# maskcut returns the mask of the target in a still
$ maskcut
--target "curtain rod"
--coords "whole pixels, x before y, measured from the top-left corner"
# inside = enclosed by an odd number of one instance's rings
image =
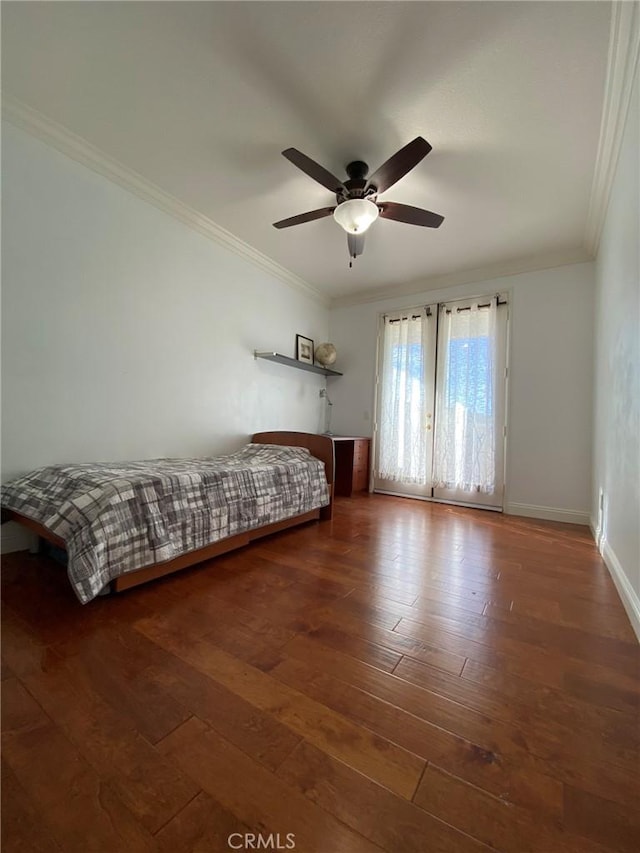
[[[393,324],[391,323],[401,322],[399,321],[404,320],[413,319],[411,320],[421,319],[422,315],[411,315],[411,317],[407,316],[394,319],[388,320],[388,323]],[[427,316],[431,316],[430,315],[431,312],[428,312]],[[385,318],[386,320],[386,315]]]
[[[495,302],[496,306],[500,306],[509,304],[507,300],[500,301],[499,294],[495,298]],[[464,307],[460,307],[455,309],[457,313],[471,310],[473,306],[468,306]],[[477,304],[477,308],[490,308],[493,303],[493,299],[492,302],[480,304],[480,303]],[[445,312],[449,314],[452,313],[452,309],[445,308]]]
[[[388,319],[388,315],[384,314],[384,319],[390,324],[410,319],[412,320],[421,319],[422,315],[409,315],[393,319]],[[495,300],[496,306],[508,305],[508,301],[506,299],[501,301],[499,295],[496,295]],[[489,308],[493,303],[493,299],[492,302],[479,304],[478,303],[477,308]],[[472,306],[468,306],[455,309],[458,313],[469,310],[471,310]],[[444,309],[447,314],[453,313],[451,309],[445,307],[446,303],[439,303]],[[432,312],[430,306],[426,306],[426,316],[428,317],[432,316]]]
[[[473,306],[466,306],[468,307],[457,308],[456,311],[458,313],[471,310]],[[477,308],[490,308],[492,303],[488,303],[486,304],[477,304]],[[509,304],[506,302],[497,302],[496,304],[497,306]],[[446,313],[451,313],[451,309],[446,309]]]

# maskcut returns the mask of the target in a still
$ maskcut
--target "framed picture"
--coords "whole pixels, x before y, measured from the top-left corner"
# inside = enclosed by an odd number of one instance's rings
[[[313,340],[299,334],[296,334],[296,360],[310,364],[314,364],[314,344]]]

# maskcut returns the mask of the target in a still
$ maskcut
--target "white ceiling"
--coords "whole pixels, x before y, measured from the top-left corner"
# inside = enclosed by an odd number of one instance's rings
[[[583,242],[601,120],[611,7],[607,2],[150,2],[4,3],[2,7],[4,92],[59,123],[256,248],[328,296],[351,295],[521,258],[576,250]],[[437,231],[379,219],[368,232],[365,252],[349,270],[345,234],[331,218],[277,231],[273,221],[333,203],[332,195],[280,156],[283,148],[296,147],[342,178],[348,161],[362,158],[374,169],[418,134],[434,146],[427,158],[381,198],[438,211],[446,220]]]

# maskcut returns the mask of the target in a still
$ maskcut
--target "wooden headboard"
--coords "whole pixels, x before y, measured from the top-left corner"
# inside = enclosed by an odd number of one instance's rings
[[[332,513],[334,493],[334,444],[330,437],[323,435],[300,432],[278,431],[257,433],[252,436],[252,443],[271,444],[287,446],[303,447],[308,449],[310,453],[324,463],[327,482],[329,486],[331,503],[321,511],[321,518],[326,519],[332,518]]]

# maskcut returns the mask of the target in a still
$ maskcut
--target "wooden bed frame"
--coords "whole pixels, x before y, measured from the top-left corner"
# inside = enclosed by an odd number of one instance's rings
[[[189,567],[244,546],[257,539],[312,520],[329,520],[333,517],[334,445],[329,437],[309,433],[276,431],[253,434],[252,443],[305,447],[314,456],[324,463],[326,476],[330,494],[330,503],[325,507],[224,538],[202,548],[188,552],[168,561],[152,564],[125,574],[111,581],[111,592],[119,592],[160,577]],[[64,541],[39,523],[13,510],[2,510],[2,523],[13,521],[21,524],[59,549],[66,550]]]

